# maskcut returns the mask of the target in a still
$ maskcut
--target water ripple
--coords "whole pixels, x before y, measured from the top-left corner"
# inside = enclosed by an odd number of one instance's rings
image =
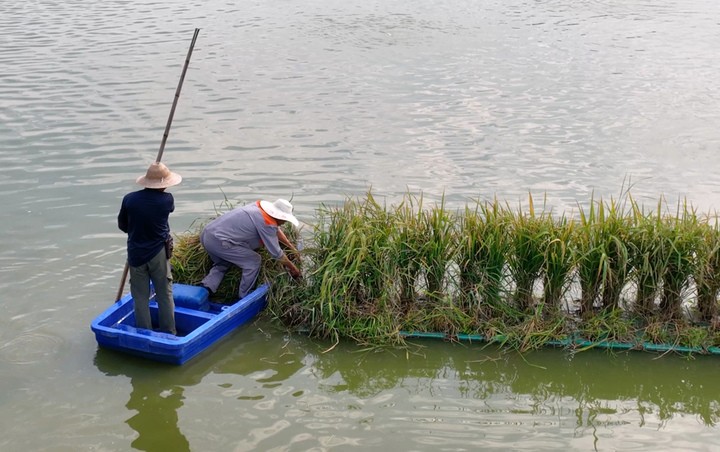
[[[0,11],[0,201],[4,212],[0,248],[0,285],[6,301],[0,327],[3,382],[25,381],[26,363],[52,374],[62,357],[72,357],[66,342],[87,339],[87,322],[113,297],[125,260],[125,236],[116,229],[119,202],[157,154],[192,30],[201,28],[162,160],[185,177],[172,191],[177,202],[170,226],[177,232],[212,214],[221,201],[248,202],[261,198],[292,197],[299,216],[311,224],[315,207],[369,190],[392,202],[407,190],[424,191],[428,203],[444,197],[451,208],[494,196],[515,206],[531,191],[557,210],[571,210],[594,196],[615,196],[630,182],[636,199],[653,203],[664,194],[670,203],[684,196],[702,211],[719,208],[720,183],[713,173],[720,162],[718,24],[720,3],[708,0],[673,2],[546,1],[368,2],[353,4],[337,1],[239,3],[222,1],[112,0],[100,2],[50,0],[41,2],[3,2]],[[233,408],[224,419],[235,419],[239,405],[252,424],[242,437],[228,438],[195,425],[195,419],[218,418],[196,406],[180,417],[202,449],[260,448],[269,443],[298,448],[406,448],[410,440],[417,449],[474,447],[507,448],[507,438],[522,438],[520,449],[588,449],[592,427],[579,431],[562,400],[549,401],[530,414],[533,399],[463,403],[462,398],[412,398],[410,407],[402,396],[323,395],[321,388],[347,388],[347,381],[329,379],[313,386],[311,372],[290,384],[244,378],[225,395],[201,394],[201,403],[220,399]],[[11,406],[21,412],[20,433],[0,441],[0,448],[43,450],[54,444],[80,450],[119,442],[128,449],[128,433],[100,419],[114,416],[97,400],[107,393],[98,388],[84,411],[74,400],[58,405],[42,389],[28,388],[28,399]],[[680,418],[677,429],[656,430],[623,424],[637,413],[620,401],[597,429],[606,448],[631,449],[662,442],[681,449],[701,449],[700,444],[714,444],[710,432]],[[69,410],[81,424],[69,440],[67,428],[53,429],[43,410],[55,419],[67,419]],[[645,425],[663,425],[663,419],[651,412]],[[75,387],[72,383],[57,376],[59,387]],[[261,411],[273,417],[256,421]]]
[[[51,334],[35,332],[25,332],[15,337],[11,340],[0,345],[0,360],[15,364],[32,364],[40,362],[46,362],[58,358],[59,352],[64,346],[65,342],[63,338]],[[10,320],[17,320],[21,317],[15,317]]]

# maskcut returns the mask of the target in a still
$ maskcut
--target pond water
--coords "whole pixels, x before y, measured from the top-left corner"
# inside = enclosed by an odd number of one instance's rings
[[[363,1],[249,2],[164,0],[142,1],[41,0],[0,4],[0,204],[4,210],[0,248],[0,422],[6,427],[0,450],[468,450],[716,450],[720,404],[715,382],[720,360],[711,357],[546,350],[520,355],[474,344],[420,341],[403,350],[365,351],[350,343],[330,344],[287,333],[265,318],[242,329],[211,351],[182,367],[168,367],[98,349],[88,325],[114,299],[125,260],[124,237],[115,227],[121,198],[156,157],[193,30],[201,28],[162,160],[185,178],[173,191],[177,202],[170,226],[180,233],[213,214],[225,198],[235,202],[291,197],[299,217],[311,225],[316,207],[371,191],[389,204],[409,191],[459,207],[473,199],[499,198],[513,205],[526,203],[528,191],[557,211],[571,212],[594,197],[618,197],[626,190],[651,207],[663,196],[670,208],[682,198],[711,214],[720,206],[720,78],[720,3],[713,0],[609,2],[605,1]]]

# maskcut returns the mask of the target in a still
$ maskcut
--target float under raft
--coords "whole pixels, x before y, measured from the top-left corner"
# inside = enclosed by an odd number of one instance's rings
[[[713,355],[720,355],[720,347],[692,347],[673,344],[659,344],[641,341],[635,342],[623,342],[602,340],[598,341],[593,341],[577,337],[545,341],[545,346],[584,351],[591,349],[602,349],[614,351],[642,351],[662,353],[668,353]],[[468,342],[504,344],[507,339],[503,334],[490,337],[474,334],[460,334],[450,335],[442,333],[400,331],[399,335],[405,339],[436,339],[453,342]]]

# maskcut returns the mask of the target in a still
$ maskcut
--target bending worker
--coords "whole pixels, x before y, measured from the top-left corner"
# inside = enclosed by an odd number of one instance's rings
[[[213,266],[200,284],[212,293],[216,292],[226,273],[234,264],[243,270],[238,293],[240,299],[253,290],[261,267],[262,257],[255,251],[263,245],[272,257],[280,262],[295,280],[301,277],[301,272],[282,250],[280,243],[288,247],[291,253],[299,258],[298,252],[279,227],[288,221],[297,227],[299,222],[292,213],[293,207],[287,200],[279,199],[272,203],[265,201],[259,201],[232,210],[211,221],[201,232],[201,242],[213,262]]]

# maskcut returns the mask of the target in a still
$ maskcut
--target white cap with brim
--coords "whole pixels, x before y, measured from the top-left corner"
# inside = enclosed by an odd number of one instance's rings
[[[284,199],[277,199],[273,204],[268,201],[260,201],[260,206],[267,214],[276,219],[291,222],[296,228],[300,224],[296,217],[292,214],[293,208],[292,204],[288,201]]]
[[[149,167],[145,175],[137,178],[136,183],[147,188],[157,189],[166,188],[179,184],[182,180],[182,178],[179,174],[172,172],[161,162],[154,162]]]

